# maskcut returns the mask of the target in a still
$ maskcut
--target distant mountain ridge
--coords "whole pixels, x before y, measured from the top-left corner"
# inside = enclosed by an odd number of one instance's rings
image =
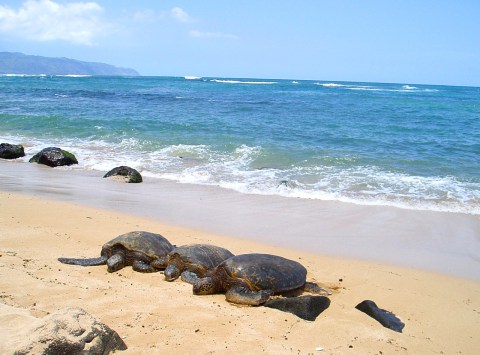
[[[28,55],[22,53],[0,52],[0,74],[25,74],[34,75],[38,74],[55,75],[101,75],[138,76],[140,75],[136,70],[128,68],[122,68],[103,63],[87,62],[66,58],[59,58]]]

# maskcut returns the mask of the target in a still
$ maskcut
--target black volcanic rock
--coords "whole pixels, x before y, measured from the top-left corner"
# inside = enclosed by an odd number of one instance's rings
[[[375,319],[385,327],[395,331],[401,333],[405,325],[400,319],[396,317],[396,315],[389,311],[379,308],[373,301],[369,300],[364,300],[355,307],[357,309],[365,313]]]
[[[14,145],[7,143],[1,143],[0,146],[0,158],[5,159],[16,159],[25,156],[24,149],[22,145]]]
[[[31,163],[36,163],[46,165],[52,167],[63,166],[67,165],[79,164],[76,158],[73,154],[69,152],[56,147],[50,147],[44,149],[32,157],[29,161]]]
[[[130,183],[141,183],[143,180],[141,174],[136,170],[127,166],[121,166],[113,169],[104,175],[104,178],[116,177],[120,177],[124,179],[125,182]]]

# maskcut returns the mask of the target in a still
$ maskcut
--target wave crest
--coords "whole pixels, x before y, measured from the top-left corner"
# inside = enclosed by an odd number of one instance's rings
[[[240,84],[259,85],[269,85],[276,84],[279,82],[271,81],[250,81],[230,80],[216,79],[212,79],[209,81],[218,83],[235,84]]]

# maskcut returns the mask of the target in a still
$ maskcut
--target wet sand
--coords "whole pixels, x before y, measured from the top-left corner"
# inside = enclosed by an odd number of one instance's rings
[[[103,172],[87,172],[79,169],[59,168],[54,169],[36,164],[0,161],[0,191],[20,193],[121,212],[153,219],[160,222],[234,237],[318,254],[367,260],[417,268],[480,280],[480,215],[411,210],[382,206],[364,206],[341,202],[312,200],[274,196],[248,195],[214,187],[184,184],[169,181],[146,178],[143,184],[123,184],[102,178]]]

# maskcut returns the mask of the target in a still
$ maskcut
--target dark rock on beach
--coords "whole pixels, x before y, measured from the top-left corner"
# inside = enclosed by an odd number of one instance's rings
[[[0,146],[0,158],[5,159],[16,159],[25,156],[24,149],[22,145],[15,145],[7,143],[1,143]]]
[[[118,177],[123,178],[124,181],[128,183],[141,183],[143,180],[141,174],[136,170],[127,166],[121,166],[113,169],[104,175],[104,178],[114,177]]]
[[[28,335],[25,336],[22,347],[13,352],[18,355],[29,354],[87,354],[91,355],[102,354],[108,354],[117,350],[125,350],[128,348],[118,334],[107,326],[96,319],[80,308],[67,308],[43,318],[40,324],[30,330]]]
[[[266,307],[277,309],[282,311],[291,313],[305,320],[311,321],[315,321],[319,314],[320,314],[330,306],[330,301],[328,297],[322,296],[312,296],[308,295],[304,296],[285,298],[275,299],[266,302],[264,305]]]
[[[76,158],[73,154],[69,152],[56,147],[50,147],[44,149],[32,157],[29,161],[31,163],[36,163],[46,165],[52,167],[63,166],[67,166],[75,164],[79,164]]]
[[[387,310],[381,309],[374,302],[370,300],[364,300],[355,307],[357,309],[365,313],[375,319],[385,327],[395,331],[401,333],[405,325],[400,319],[396,317],[396,315]]]

